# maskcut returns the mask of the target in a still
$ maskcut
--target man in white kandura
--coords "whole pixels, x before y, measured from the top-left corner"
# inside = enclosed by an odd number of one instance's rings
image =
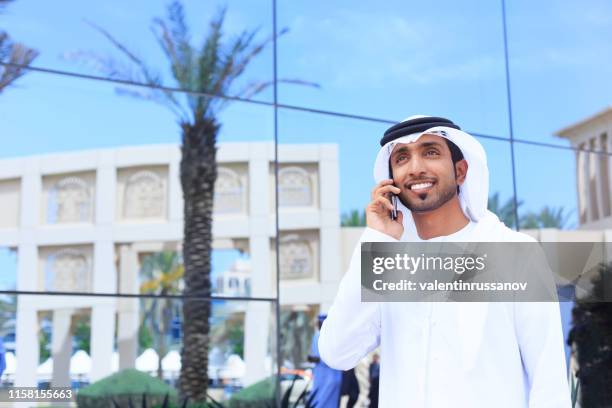
[[[330,367],[342,370],[353,368],[368,353],[380,345],[380,377],[379,406],[383,408],[408,407],[530,408],[553,407],[570,407],[559,306],[556,302],[393,302],[361,303],[360,244],[353,253],[349,268],[342,280],[335,300],[322,327],[318,344],[321,357]],[[529,242],[535,239],[506,227],[487,207],[489,177],[485,151],[478,141],[446,118],[416,116],[399,123],[386,131],[375,163],[374,176],[377,183],[372,192],[372,200],[366,209],[367,227],[359,242],[411,242],[432,241],[463,242]],[[399,198],[397,220],[391,217],[391,193]]]

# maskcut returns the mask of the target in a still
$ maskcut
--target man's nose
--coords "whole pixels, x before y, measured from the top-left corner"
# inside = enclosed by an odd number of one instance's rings
[[[417,176],[417,177],[422,175],[426,173],[426,170],[424,161],[420,157],[416,156],[411,158],[408,163],[408,169],[407,169],[410,175],[414,177]]]

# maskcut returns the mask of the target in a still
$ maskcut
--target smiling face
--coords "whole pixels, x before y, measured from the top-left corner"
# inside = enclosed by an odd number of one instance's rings
[[[398,196],[400,200],[409,210],[419,213],[434,211],[457,196],[457,186],[464,182],[467,171],[467,164],[466,160],[461,160],[453,165],[451,153],[445,139],[439,136],[425,134],[413,143],[399,144],[394,147],[390,159],[394,182],[396,186],[400,188],[401,192]]]

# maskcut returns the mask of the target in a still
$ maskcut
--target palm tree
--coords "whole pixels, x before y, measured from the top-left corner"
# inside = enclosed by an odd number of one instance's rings
[[[346,227],[355,227],[366,226],[366,222],[365,211],[361,210],[354,209],[349,212],[342,214],[341,222],[341,226]]]
[[[38,56],[38,52],[20,43],[12,41],[9,35],[4,31],[0,30],[0,64],[0,79],[0,94],[5,89],[16,81],[20,77],[25,74],[26,70],[22,66],[28,66]],[[11,0],[0,0],[0,14],[7,5]],[[3,65],[5,64],[15,64],[13,65]]]
[[[153,19],[154,34],[168,61],[175,85],[190,92],[177,94],[162,87],[163,79],[140,58],[103,28],[91,23],[127,60],[127,65],[90,54],[77,54],[76,57],[94,59],[97,67],[109,77],[149,85],[149,87],[120,88],[121,93],[161,103],[177,115],[182,135],[180,177],[184,200],[184,234],[183,251],[185,294],[188,298],[183,301],[183,334],[182,365],[179,383],[180,394],[196,402],[205,402],[208,381],[207,370],[208,362],[210,301],[192,298],[211,296],[212,213],[215,181],[217,176],[216,144],[220,126],[217,115],[232,99],[218,97],[229,94],[236,79],[242,75],[253,59],[274,40],[274,36],[261,41],[256,39],[257,30],[243,32],[230,41],[223,38],[224,8],[211,20],[208,32],[201,46],[193,46],[190,41],[190,33],[182,4],[175,0],[167,6],[167,17]],[[231,95],[249,99],[267,88],[274,82],[253,81]],[[317,84],[294,79],[281,79],[277,81],[313,86]],[[280,30],[277,38],[288,31]],[[178,98],[184,94],[184,100]]]
[[[521,217],[521,228],[525,229],[536,228],[555,228],[562,229],[570,227],[569,222],[571,216],[571,212],[565,212],[564,207],[555,207],[545,206],[538,212],[528,212]]]
[[[510,227],[514,227],[515,223],[514,201],[512,197],[507,199],[505,203],[502,204],[500,201],[499,192],[495,192],[493,195],[488,198],[488,202],[487,206],[489,210],[496,214],[503,223]],[[523,203],[523,200],[517,200],[517,211]]]
[[[140,284],[140,293],[153,293],[161,296],[143,299],[143,316],[141,322],[141,329],[147,327],[153,334],[153,341],[155,349],[159,357],[157,372],[158,377],[162,379],[162,360],[168,351],[167,337],[172,323],[175,300],[164,296],[178,294],[180,281],[184,274],[184,269],[177,252],[171,251],[164,251],[146,256],[142,262],[141,273],[146,279]]]

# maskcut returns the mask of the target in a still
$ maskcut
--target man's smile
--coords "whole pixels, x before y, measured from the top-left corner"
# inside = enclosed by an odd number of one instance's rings
[[[416,194],[419,194],[428,192],[436,183],[435,181],[418,181],[420,182],[410,183],[407,185],[408,189]]]

